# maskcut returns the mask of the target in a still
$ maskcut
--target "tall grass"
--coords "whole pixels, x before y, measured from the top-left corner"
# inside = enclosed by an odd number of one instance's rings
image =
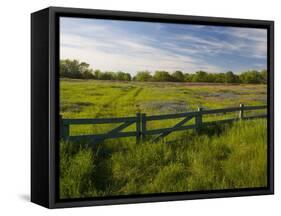
[[[95,159],[91,150],[84,148],[78,147],[69,143],[61,142],[60,151],[60,197],[63,198],[78,197],[93,196],[97,195],[94,185],[95,177],[94,178],[95,172]]]
[[[86,147],[79,147],[74,144],[61,142],[60,165],[60,194],[61,198],[70,198],[137,194],[191,191],[225,189],[256,187],[263,187],[267,185],[267,137],[266,120],[252,120],[236,122],[230,125],[218,126],[207,128],[198,135],[191,131],[187,131],[185,134],[181,133],[176,141],[171,142],[161,141],[157,143],[151,143],[148,141],[140,144],[130,143],[124,149],[125,144],[119,150],[117,146],[109,148],[105,145],[101,147],[101,154]]]

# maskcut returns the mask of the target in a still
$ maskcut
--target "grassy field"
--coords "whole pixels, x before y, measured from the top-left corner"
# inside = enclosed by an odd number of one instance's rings
[[[198,135],[194,131],[174,132],[162,141],[155,143],[148,142],[135,145],[135,138],[125,138],[113,140],[107,140],[97,151],[93,151],[84,145],[60,142],[60,198],[71,198],[133,194],[222,189],[266,186],[266,136],[266,120],[241,121],[230,125],[214,126],[205,129]],[[241,103],[248,105],[266,105],[266,85],[235,85],[213,84],[122,82],[106,81],[68,80],[64,78],[61,82],[60,101],[60,112],[63,118],[87,118],[133,116],[138,112],[146,113],[147,115],[184,112],[195,110],[200,106],[206,109],[237,106]],[[103,133],[117,126],[113,124],[108,125],[90,126],[72,126],[69,134],[86,134]],[[150,122],[148,129],[172,126],[181,119]],[[207,117],[202,120],[227,118],[238,115],[234,113],[228,115]]]
[[[140,82],[124,82],[85,80],[61,80],[61,93],[60,97],[61,103],[61,112],[63,116],[67,118],[90,117],[104,117],[127,116],[134,115],[139,111],[147,113],[147,115],[165,113],[173,113],[189,111],[195,109],[199,106],[206,108],[216,108],[233,106],[237,106],[241,103],[248,105],[262,105],[266,104],[266,85],[245,85],[203,84],[186,83]]]

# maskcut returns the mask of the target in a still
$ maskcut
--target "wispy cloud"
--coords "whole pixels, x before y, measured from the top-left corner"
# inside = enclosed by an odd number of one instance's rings
[[[188,72],[193,72],[199,70],[205,70],[211,72],[220,72],[228,70],[232,70],[237,73],[240,70],[254,68],[265,68],[266,56],[266,30],[222,27],[190,26],[186,29],[183,25],[152,23],[120,21],[68,18],[61,18],[61,58],[76,58],[90,63],[92,68],[110,71],[115,71],[120,70],[129,72],[133,74],[137,71],[142,70],[165,70],[169,71],[180,70]]]

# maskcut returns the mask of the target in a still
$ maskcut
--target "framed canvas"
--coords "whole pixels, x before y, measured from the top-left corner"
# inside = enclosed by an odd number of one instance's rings
[[[31,95],[32,99],[31,110],[31,202],[50,208],[195,199],[274,194],[274,179],[273,125],[274,117],[273,97],[274,41],[274,21],[221,18],[83,9],[51,7],[31,14]]]

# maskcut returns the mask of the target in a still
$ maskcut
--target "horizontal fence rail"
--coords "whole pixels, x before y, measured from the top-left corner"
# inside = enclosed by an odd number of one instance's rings
[[[147,136],[158,135],[152,139],[153,143],[167,136],[172,132],[193,129],[199,132],[201,128],[209,125],[216,124],[228,123],[240,120],[247,120],[259,118],[267,118],[267,113],[250,116],[245,116],[245,111],[250,111],[267,109],[267,105],[261,106],[245,106],[241,103],[239,107],[234,107],[214,109],[206,109],[200,108],[196,111],[172,114],[154,115],[148,116],[144,113],[137,113],[135,117],[126,117],[104,118],[96,118],[90,119],[86,118],[80,119],[60,119],[60,135],[62,140],[73,142],[79,142],[84,141],[93,146],[107,139],[110,139],[126,137],[136,137],[136,142],[138,143],[146,140]],[[108,124],[112,123],[122,123],[122,124],[104,134],[78,135],[70,135],[70,125],[85,125]],[[147,122],[154,121],[172,119],[177,119],[179,118],[183,118],[172,127],[147,130]],[[231,118],[227,119],[203,122],[204,115],[221,114],[231,113],[232,112],[238,112],[238,118]],[[123,132],[121,131],[132,125],[136,125],[134,131]],[[183,125],[193,119],[195,119],[195,124],[187,125]]]

